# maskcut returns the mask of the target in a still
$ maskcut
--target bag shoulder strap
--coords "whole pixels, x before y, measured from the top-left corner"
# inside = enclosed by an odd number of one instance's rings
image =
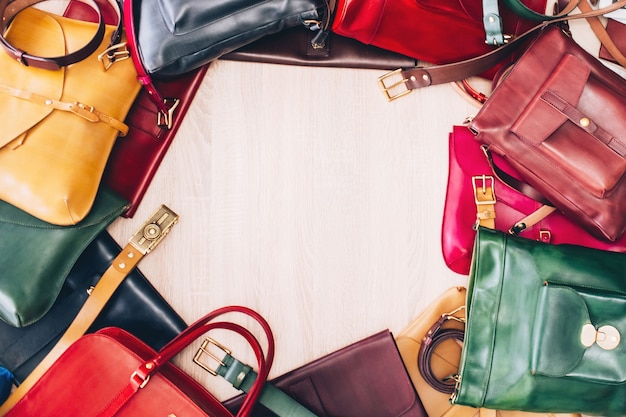
[[[401,68],[388,73],[378,78],[379,85],[389,102],[408,94],[415,89],[452,82],[477,75],[491,68],[509,56],[515,51],[524,45],[529,40],[548,26],[570,20],[584,18],[594,18],[619,9],[626,6],[626,0],[620,0],[611,5],[600,9],[587,11],[572,15],[561,16],[556,19],[540,23],[512,40],[506,44],[486,54],[473,58],[453,63],[426,67],[418,66],[406,69]],[[587,1],[583,0],[581,4]]]

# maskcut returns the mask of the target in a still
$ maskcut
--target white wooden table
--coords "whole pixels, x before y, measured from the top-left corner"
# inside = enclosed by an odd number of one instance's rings
[[[466,284],[468,278],[449,271],[443,261],[439,239],[447,178],[448,134],[452,127],[478,111],[449,85],[432,86],[390,103],[379,90],[376,79],[386,71],[294,67],[277,65],[218,61],[212,64],[177,136],[133,219],[118,219],[108,230],[122,245],[158,206],[164,203],[180,215],[180,221],[161,245],[138,266],[188,323],[218,307],[235,304],[251,307],[268,319],[275,333],[276,355],[271,378],[388,327],[395,334],[449,286]],[[223,381],[209,376],[191,363],[191,350],[178,357],[176,363],[209,386],[222,399],[237,393]],[[571,25],[579,42],[596,54],[599,45],[583,21]],[[255,363],[241,340],[224,334],[224,339],[234,350],[236,356]]]

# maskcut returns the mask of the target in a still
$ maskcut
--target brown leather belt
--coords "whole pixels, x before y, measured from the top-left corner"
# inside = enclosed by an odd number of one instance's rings
[[[442,328],[443,324],[448,320],[456,320],[464,323],[464,320],[455,316],[454,312],[442,314],[438,321],[433,324],[422,341],[418,356],[418,368],[422,376],[429,385],[438,391],[443,393],[452,394],[455,389],[456,379],[452,376],[440,380],[433,372],[431,366],[431,362],[432,356],[436,348],[443,342],[450,339],[458,341],[462,343],[464,340],[464,330],[455,328]]]
[[[19,62],[26,66],[30,66],[43,69],[52,70],[56,70],[80,61],[91,55],[100,45],[104,37],[105,31],[105,22],[100,8],[94,0],[76,0],[88,5],[96,11],[98,15],[98,28],[93,37],[88,43],[79,49],[62,56],[52,57],[44,57],[32,55],[11,45],[4,36],[8,27],[15,16],[25,9],[46,0],[0,0],[0,15],[2,18],[0,21],[0,44],[6,51],[10,55]],[[108,0],[109,4],[113,7],[118,17],[118,25],[111,38],[111,46],[120,42],[122,34],[122,22],[121,7],[117,0]]]

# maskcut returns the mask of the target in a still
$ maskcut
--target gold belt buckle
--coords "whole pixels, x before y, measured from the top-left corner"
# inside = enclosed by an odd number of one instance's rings
[[[478,205],[492,205],[496,203],[496,200],[494,190],[494,186],[495,184],[493,176],[489,176],[482,174],[484,175],[474,176],[472,178],[472,184],[474,195],[475,203]],[[478,182],[481,185],[477,185]]]
[[[217,370],[217,366],[226,366],[222,359],[220,359],[217,355],[210,351],[210,345],[213,345],[223,352],[226,355],[231,355],[231,351],[218,342],[211,338],[206,338],[202,343],[195,355],[193,359],[193,362],[214,376],[218,376]],[[213,368],[208,364],[202,361],[203,356],[207,356],[216,363],[216,369]]]
[[[388,84],[388,79],[402,74],[402,67],[378,78],[379,87],[380,86],[388,101],[392,101],[401,97],[407,95],[413,91],[407,88],[403,91],[394,94],[392,90],[402,86],[406,86],[406,83],[410,80],[406,78],[402,78],[398,81],[394,82],[390,81],[389,80],[390,84]]]
[[[97,59],[101,62],[105,71],[107,71],[114,63],[130,58],[130,52],[127,48],[127,42],[123,42],[111,46],[98,55]]]

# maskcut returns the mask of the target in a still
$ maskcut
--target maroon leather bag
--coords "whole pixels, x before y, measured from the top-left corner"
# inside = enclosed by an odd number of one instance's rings
[[[544,29],[496,88],[469,126],[479,142],[486,144],[493,153],[502,155],[525,180],[562,212],[599,239],[614,241],[619,239],[626,228],[626,184],[624,178],[626,168],[626,81],[588,53],[556,26],[549,26]]]
[[[416,392],[401,357],[392,334],[386,329],[297,368],[272,380],[272,384],[279,388],[320,417],[428,417]],[[250,417],[273,417],[276,415],[258,403]],[[238,409],[245,397],[241,395],[228,400],[224,403],[230,411]]]
[[[108,161],[103,177],[103,183],[130,202],[130,207],[122,216],[131,218],[135,213],[178,130],[206,73],[208,65],[173,79],[163,80],[154,80],[153,87],[159,92],[160,96],[179,101],[172,115],[170,126],[158,124],[160,109],[155,106],[147,89],[141,89],[134,104],[127,115],[125,122],[130,128],[126,137],[117,140]],[[94,10],[82,2],[73,0],[69,4],[65,12],[65,16],[88,21],[96,21],[98,17]],[[101,8],[104,19],[108,22],[115,21],[116,17],[105,0],[94,0]]]
[[[375,0],[338,0],[332,25],[332,31],[340,35],[352,38],[368,45],[372,45],[434,64],[445,64],[464,60],[486,54],[495,48],[485,43],[485,29],[483,23],[483,6],[481,0],[459,0],[451,1],[429,0],[397,0],[393,1]],[[532,27],[537,23],[523,19],[504,6],[499,6],[504,34],[512,36],[519,35]],[[546,0],[529,0],[523,3],[536,12],[545,13]],[[505,61],[481,75],[491,79]]]
[[[626,236],[615,242],[609,242],[595,238],[574,222],[558,211],[554,211],[534,224],[526,220],[545,205],[519,191],[515,187],[524,189],[519,174],[501,157],[494,155],[492,165],[473,135],[466,126],[454,126],[449,136],[449,170],[441,233],[442,251],[445,263],[452,271],[465,275],[469,274],[471,260],[476,232],[474,228],[478,220],[482,220],[483,226],[488,220],[492,221],[491,227],[506,232],[510,230],[524,237],[554,244],[573,244],[605,250],[626,253]]]

